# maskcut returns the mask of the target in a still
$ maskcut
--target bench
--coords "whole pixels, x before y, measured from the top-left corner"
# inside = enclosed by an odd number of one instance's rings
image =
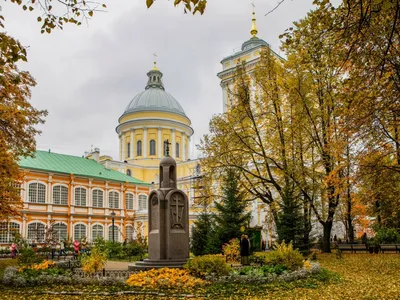
[[[380,249],[382,253],[385,253],[385,251],[391,252],[395,252],[395,253],[399,252],[400,254],[400,244],[380,244]]]
[[[368,249],[366,245],[364,244],[338,244],[337,246],[339,250],[344,251],[352,251],[350,252],[355,253],[358,251],[363,251],[368,252]]]

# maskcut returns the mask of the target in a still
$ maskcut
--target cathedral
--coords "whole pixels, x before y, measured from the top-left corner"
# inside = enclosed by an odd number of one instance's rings
[[[117,160],[109,156],[100,154],[100,150],[96,148],[81,157],[47,151],[37,151],[33,158],[22,159],[19,164],[26,177],[21,184],[21,195],[23,202],[21,217],[5,223],[0,223],[0,244],[9,244],[17,232],[30,242],[42,243],[50,238],[58,240],[68,239],[72,240],[85,238],[91,241],[98,237],[120,241],[132,239],[139,234],[147,235],[148,196],[151,190],[158,188],[159,161],[166,155],[166,149],[170,148],[170,154],[177,162],[177,188],[184,191],[189,197],[189,221],[191,225],[202,208],[196,204],[195,180],[201,177],[200,161],[189,157],[190,139],[194,132],[191,121],[178,101],[166,91],[163,81],[163,75],[154,61],[154,66],[147,74],[147,83],[142,91],[129,102],[119,118],[116,129],[119,139],[119,156]],[[261,50],[269,46],[267,42],[257,37],[256,19],[253,11],[251,38],[242,44],[241,50],[221,60],[222,71],[217,74],[221,81],[223,107],[225,112],[229,110],[230,103],[228,90],[231,86],[237,62],[245,62],[246,68],[250,72],[258,62]],[[271,238],[272,224],[265,224],[267,211],[265,205],[257,200],[251,203],[252,217],[250,227],[258,228],[258,240]]]

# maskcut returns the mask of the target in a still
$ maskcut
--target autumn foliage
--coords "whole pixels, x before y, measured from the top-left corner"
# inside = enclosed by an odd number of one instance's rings
[[[36,84],[34,80],[28,72],[20,71],[17,66],[17,62],[22,61],[26,61],[26,51],[19,42],[3,33],[0,33],[0,46],[1,50],[0,55],[0,119],[0,218],[18,215],[21,207],[20,190],[19,182],[22,182],[22,175],[19,170],[18,165],[18,158],[30,155],[35,151],[35,135],[41,132],[34,127],[38,124],[43,123],[43,117],[48,113],[45,111],[40,111],[32,107],[29,101],[31,94],[31,88]]]

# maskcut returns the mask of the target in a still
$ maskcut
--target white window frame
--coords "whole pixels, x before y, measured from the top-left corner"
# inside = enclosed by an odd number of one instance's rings
[[[132,225],[126,225],[125,228],[125,237],[127,240],[128,241],[132,241],[133,239],[134,226]],[[128,232],[128,229],[132,230],[130,231],[132,232]]]
[[[52,203],[58,205],[68,205],[68,201],[69,191],[68,186],[64,184],[55,184],[52,188]],[[59,195],[59,203],[56,203],[55,194],[54,196],[55,190],[55,188],[60,188]],[[66,199],[62,199],[62,197],[63,193],[62,188],[66,188]],[[67,200],[63,202],[62,200]],[[64,191],[65,193],[65,190]]]
[[[148,209],[148,195],[142,193],[137,196],[137,210],[140,211],[147,211]],[[141,199],[144,195],[145,199]],[[142,203],[140,202],[144,202],[145,204]]]
[[[82,186],[78,186],[74,188],[74,205],[77,206],[87,206],[88,191],[87,188],[86,188]],[[80,200],[79,204],[77,203],[77,199],[76,195],[77,189],[81,189],[85,190],[85,197],[84,201],[85,201],[83,205],[82,203],[82,199],[78,199]],[[80,192],[80,196],[81,198],[81,194]]]
[[[38,221],[32,221],[27,224],[27,240],[30,242],[34,241],[37,243],[44,243],[46,238],[46,225],[44,222]],[[33,238],[29,235],[30,231],[29,230],[30,225],[33,225],[31,224],[36,224],[43,225],[43,237],[41,231],[39,236],[36,232],[36,236]],[[37,229],[37,226],[36,227]]]
[[[108,196],[109,208],[115,209],[119,209],[120,207],[120,193],[118,191],[114,190],[110,190],[108,193]],[[114,194],[115,192],[118,196],[117,200],[112,197],[111,196],[112,192]]]
[[[14,233],[21,233],[21,223],[16,221],[10,221],[8,222],[0,222],[0,244],[8,244],[14,241]]]
[[[103,224],[97,223],[96,223],[92,225],[92,241],[94,241],[97,237],[101,236],[100,237],[104,239],[104,228],[105,228]],[[101,235],[98,235],[98,233],[95,237],[94,233],[96,233],[100,232],[100,230],[94,230],[95,226],[99,226],[101,227]]]
[[[84,223],[80,222],[81,223],[75,223],[73,226],[73,231],[74,235],[73,233],[74,240],[76,240],[80,241],[84,238],[87,238],[87,231],[88,225]],[[83,225],[85,227],[84,234],[83,236],[77,238],[77,234],[76,227],[80,225]],[[82,230],[80,233],[81,236],[82,232]]]
[[[114,224],[115,229],[114,232],[115,242],[119,242],[120,234],[119,235],[120,229],[120,227],[118,225]],[[112,226],[114,225],[109,225],[108,228],[108,240],[111,241],[112,241]]]
[[[134,198],[135,198],[133,193],[131,192],[127,192],[125,193],[125,197],[126,209],[129,210],[133,210],[134,208]],[[128,195],[132,196],[131,202],[130,200],[129,202],[131,203],[128,203]],[[129,204],[131,205],[128,205]]]
[[[67,240],[68,238],[68,227],[67,223],[60,221],[58,221],[53,224],[52,225],[52,239],[57,241],[59,242],[63,240]],[[60,232],[57,232],[56,234],[54,227],[56,225],[62,225],[66,227],[61,230],[65,230],[66,231],[62,232],[64,234],[60,234]]]
[[[92,207],[99,208],[104,208],[105,196],[104,198],[105,193],[102,189],[98,188],[94,188],[93,190],[92,188]],[[101,203],[102,204],[101,207],[98,203],[99,201],[98,196],[98,192],[100,192],[102,193],[101,198],[102,196]],[[97,194],[97,198],[96,200],[94,194]]]
[[[28,202],[33,203],[39,203],[43,204],[46,203],[47,197],[47,184],[41,181],[32,181],[28,183]],[[41,192],[41,196],[45,195],[44,196],[44,200],[42,198],[40,199],[44,201],[37,201],[39,200],[39,185],[43,185],[44,187],[44,195],[42,190]],[[32,193],[31,190],[31,186],[35,185],[36,183],[36,190],[32,190]]]

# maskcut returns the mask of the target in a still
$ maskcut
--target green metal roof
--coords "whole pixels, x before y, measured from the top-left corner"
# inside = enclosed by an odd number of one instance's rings
[[[133,184],[149,185],[149,184],[137,179],[117,171],[105,168],[104,166],[94,160],[70,155],[47,152],[38,150],[33,157],[22,158],[18,165],[22,168],[49,172],[69,174],[86,177],[113,181],[135,183]]]

